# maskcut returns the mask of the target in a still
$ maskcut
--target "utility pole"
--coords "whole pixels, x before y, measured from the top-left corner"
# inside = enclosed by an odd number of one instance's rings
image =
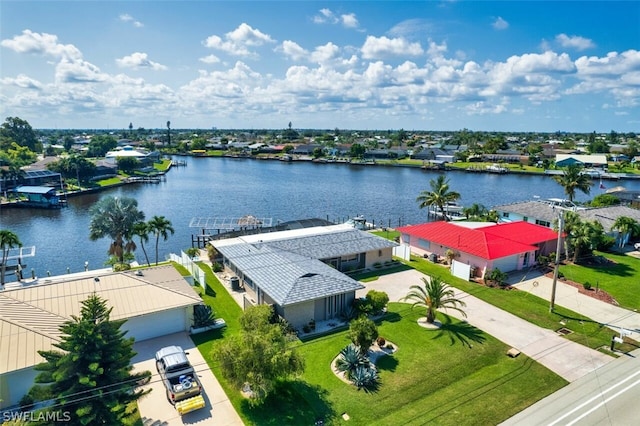
[[[559,271],[560,257],[562,246],[562,237],[564,225],[564,210],[561,210],[559,216],[559,226],[557,242],[556,253],[552,286],[551,293],[549,313],[553,312],[555,304],[555,298],[556,292],[557,282]]]

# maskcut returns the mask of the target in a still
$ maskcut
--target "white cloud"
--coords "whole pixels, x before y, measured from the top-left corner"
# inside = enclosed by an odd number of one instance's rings
[[[145,25],[131,16],[131,15],[125,13],[120,15],[119,16],[119,20],[123,22],[131,22],[134,27],[139,28],[143,27]]]
[[[359,27],[359,23],[354,13],[348,13],[350,14],[345,14],[341,15],[340,19],[342,23],[343,26],[347,28],[357,28]]]
[[[556,42],[559,43],[562,47],[575,49],[581,51],[596,47],[592,40],[579,36],[569,36],[563,33],[555,37]]]
[[[10,85],[16,86],[23,89],[34,89],[38,90],[42,89],[42,84],[38,81],[31,78],[23,74],[19,74],[16,78],[7,77],[0,79],[1,84]]]
[[[249,49],[249,47],[258,47],[268,43],[272,43],[276,42],[268,35],[258,30],[253,28],[246,23],[242,23],[234,30],[225,34],[225,38],[223,39],[217,35],[213,35],[207,38],[203,43],[206,47],[222,51],[234,56],[257,57],[257,54]]]
[[[330,42],[324,45],[316,47],[311,55],[311,60],[318,63],[323,64],[338,58],[339,56],[340,48],[336,45]]]
[[[509,23],[501,17],[499,17],[492,23],[492,27],[497,30],[504,30],[508,28],[509,27]]]
[[[204,63],[209,64],[219,63],[220,61],[220,59],[216,56],[212,54],[206,56],[198,59],[202,62]]]
[[[361,49],[363,58],[368,59],[372,59],[381,58],[389,56],[399,56],[403,55],[416,56],[420,55],[424,53],[420,43],[412,43],[403,38],[395,38],[391,39],[384,37],[367,36],[364,44]]]
[[[303,48],[295,42],[290,40],[286,40],[282,42],[282,43],[279,49],[281,51],[285,54],[284,55],[296,61],[304,59],[309,56],[309,52]]]
[[[63,59],[57,64],[55,74],[56,83],[91,83],[102,82],[107,79],[107,75],[103,74],[98,67],[84,60],[75,60]]]
[[[317,24],[340,24],[346,28],[356,29],[359,28],[359,23],[355,13],[347,13],[339,15],[334,14],[334,12],[327,8],[319,9],[319,14],[315,15],[312,19],[313,22]]]
[[[11,39],[1,40],[0,45],[6,47],[19,53],[37,54],[51,56],[56,58],[81,59],[83,54],[73,45],[69,44],[60,44],[56,35],[45,33],[37,33],[27,29],[20,35],[15,36]]]
[[[116,59],[116,62],[120,67],[137,69],[148,68],[154,70],[165,70],[168,68],[166,66],[150,60],[149,61],[147,53],[136,52],[130,55],[126,56],[122,58]]]

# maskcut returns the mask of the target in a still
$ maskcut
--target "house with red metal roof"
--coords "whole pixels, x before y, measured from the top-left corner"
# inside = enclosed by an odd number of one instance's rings
[[[535,265],[539,255],[547,255],[556,250],[558,234],[549,228],[523,221],[483,226],[474,226],[468,223],[440,221],[396,228],[401,233],[400,242],[409,245],[412,253],[426,257],[432,256],[445,257],[448,250],[452,250],[455,254],[455,260],[470,265],[476,276],[482,277],[486,272],[497,268],[504,272],[519,270]]]

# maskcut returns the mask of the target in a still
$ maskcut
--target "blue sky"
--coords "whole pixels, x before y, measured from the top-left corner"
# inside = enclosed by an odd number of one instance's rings
[[[170,119],[173,128],[286,128],[291,121],[293,128],[510,131],[640,132],[640,1],[350,1],[227,2],[219,1],[0,1],[0,117],[19,116],[38,128],[98,128],[121,129],[129,127],[163,128]]]

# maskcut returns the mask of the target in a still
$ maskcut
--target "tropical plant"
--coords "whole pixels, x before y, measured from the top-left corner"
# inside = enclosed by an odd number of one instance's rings
[[[203,305],[194,305],[194,328],[206,327],[215,324],[215,314],[211,306],[202,304]]]
[[[460,193],[449,190],[449,182],[444,175],[439,175],[436,180],[432,179],[430,181],[430,185],[431,191],[422,191],[419,195],[416,200],[419,204],[419,208],[425,208],[436,207],[441,212],[442,216],[446,221],[450,220],[446,213],[445,207],[448,203],[452,203],[456,201],[460,198]]]
[[[499,268],[495,268],[485,274],[485,280],[489,282],[490,283],[495,283],[499,285],[500,286],[502,286],[506,284],[506,280],[508,276],[505,272],[501,271]]]
[[[447,249],[445,252],[445,258],[447,259],[447,263],[450,265],[451,265],[454,259],[460,256],[460,253],[457,252],[451,249]]]
[[[132,240],[134,224],[138,223],[144,219],[144,213],[137,209],[137,201],[132,198],[124,197],[120,198],[111,196],[107,196],[98,201],[90,210],[91,220],[89,227],[90,231],[89,238],[94,241],[107,236],[112,240],[108,252],[109,255],[116,256],[122,264],[124,261],[125,253],[131,253],[132,249],[135,249],[135,244]]]
[[[13,232],[9,230],[0,230],[0,247],[2,251],[2,256],[0,264],[0,288],[3,288],[5,283],[6,265],[8,258],[9,252],[12,248],[17,247],[22,247],[22,244],[18,236]]]
[[[588,195],[592,184],[591,178],[586,174],[582,173],[584,167],[574,164],[570,164],[564,169],[562,174],[553,176],[553,179],[564,188],[565,193],[568,197],[569,201],[573,201],[575,197],[576,189]]]
[[[132,232],[132,235],[139,237],[140,245],[142,250],[145,257],[146,262],[147,266],[150,266],[150,262],[145,248],[144,243],[149,241],[149,234],[150,232],[148,224],[142,221],[134,224]]]
[[[365,316],[361,316],[351,321],[349,332],[349,337],[352,342],[358,349],[362,356],[366,356],[370,347],[378,336],[378,331],[374,322]]]
[[[488,212],[487,208],[483,204],[473,203],[470,207],[465,207],[462,211],[467,219],[474,218],[481,218],[485,216]]]
[[[629,241],[630,236],[640,233],[640,226],[636,220],[632,218],[625,216],[619,216],[615,221],[611,229],[618,231],[618,243],[620,249]]]
[[[337,370],[344,373],[347,379],[351,380],[354,373],[357,367],[365,363],[366,359],[360,352],[357,346],[350,344],[342,349],[336,361],[335,365]]]
[[[156,236],[155,251],[155,262],[157,266],[158,264],[159,257],[158,250],[159,240],[161,236],[165,242],[168,239],[169,233],[174,234],[175,232],[170,221],[163,216],[153,216],[151,220],[149,220],[147,224],[149,228],[150,232]]]
[[[380,384],[379,381],[379,377],[374,365],[370,365],[362,364],[357,366],[351,377],[352,382],[358,389],[362,389],[370,392],[374,391],[378,389]]]
[[[61,350],[37,351],[46,361],[36,366],[36,370],[40,372],[36,378],[36,384],[30,395],[48,395],[55,399],[55,404],[46,405],[44,410],[50,413],[44,418],[63,418],[65,412],[71,417],[69,424],[82,425],[96,424],[109,425],[123,424],[124,420],[132,415],[129,405],[149,392],[137,389],[137,385],[151,377],[151,373],[147,371],[132,373],[131,359],[137,354],[133,351],[134,338],[124,338],[126,331],[120,330],[126,320],[110,320],[111,308],[107,308],[106,301],[94,294],[81,303],[80,316],[73,316],[60,327],[61,337],[60,342],[52,345]]]
[[[592,256],[592,250],[598,246],[604,235],[604,230],[601,224],[595,221],[583,221],[578,224],[571,232],[569,236],[569,241],[570,245],[573,250],[573,262],[576,263],[583,258],[588,258]]]
[[[437,309],[443,308],[456,310],[466,317],[466,313],[460,307],[466,307],[465,302],[455,298],[454,290],[447,284],[442,281],[439,276],[429,275],[429,279],[421,278],[424,284],[424,288],[418,285],[414,285],[410,287],[411,291],[402,299],[405,301],[413,301],[412,308],[418,306],[426,309],[426,319],[428,323],[434,323],[437,315]]]
[[[195,247],[191,247],[185,250],[185,254],[192,259],[193,259],[199,256],[200,250],[199,248]]]

